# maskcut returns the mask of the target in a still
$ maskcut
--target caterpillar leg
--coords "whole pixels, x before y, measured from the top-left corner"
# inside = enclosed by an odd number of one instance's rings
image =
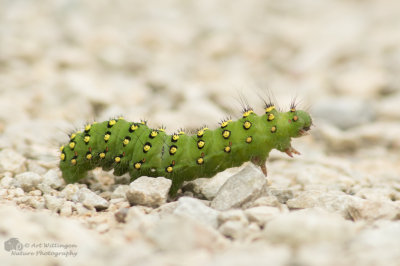
[[[267,176],[267,171],[266,164],[266,160],[262,160],[258,157],[253,157],[251,160],[252,163],[256,165],[260,166],[260,167],[262,171],[266,178]]]
[[[301,153],[292,147],[291,146],[284,151],[288,156],[293,157],[293,153],[294,154],[300,155]]]
[[[173,180],[172,183],[171,187],[169,191],[169,195],[172,199],[173,198],[176,196],[177,192],[182,185],[183,183],[183,179],[182,181],[180,180]]]
[[[264,173],[265,177],[267,177],[267,170],[265,162],[264,164],[260,166],[263,173]]]

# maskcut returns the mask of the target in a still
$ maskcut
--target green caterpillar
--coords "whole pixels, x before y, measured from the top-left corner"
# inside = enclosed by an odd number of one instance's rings
[[[86,125],[83,132],[79,131],[70,135],[70,140],[67,145],[61,147],[60,166],[64,180],[69,183],[75,182],[84,177],[89,170],[100,167],[107,171],[114,169],[114,175],[119,176],[129,171],[132,180],[144,175],[154,177],[163,176],[172,180],[170,195],[175,195],[184,181],[189,181],[201,177],[212,177],[217,173],[231,167],[239,166],[245,162],[250,161],[261,167],[263,174],[267,174],[265,163],[270,151],[274,149],[285,152],[290,156],[294,153],[299,154],[290,144],[292,138],[300,137],[306,133],[312,124],[312,120],[308,112],[297,110],[293,104],[288,112],[279,112],[272,103],[265,105],[265,114],[261,116],[256,115],[251,108],[247,108],[240,119],[235,121],[229,120],[222,121],[219,128],[210,131],[207,127],[198,130],[197,134],[189,135],[181,131],[168,136],[163,129],[151,129],[143,122],[136,123],[127,121],[121,118]]]

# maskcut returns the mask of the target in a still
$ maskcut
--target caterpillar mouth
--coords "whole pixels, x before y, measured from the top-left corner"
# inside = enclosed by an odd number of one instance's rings
[[[306,128],[300,129],[299,131],[299,135],[302,136],[309,135],[308,130],[310,130],[310,128],[308,127]]]
[[[299,134],[300,136],[304,136],[309,134],[308,132],[311,128],[312,123],[311,125],[303,127],[303,128],[299,130]]]

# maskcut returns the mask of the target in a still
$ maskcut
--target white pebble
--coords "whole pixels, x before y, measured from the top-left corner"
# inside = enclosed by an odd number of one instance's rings
[[[141,205],[153,207],[157,207],[165,203],[167,199],[168,193],[172,183],[171,180],[167,179],[163,177],[151,178],[153,177],[142,176],[137,179],[131,183],[129,189],[126,194],[126,196],[131,205]]]
[[[28,192],[37,188],[38,184],[39,184],[42,182],[43,178],[39,174],[32,172],[24,172],[15,176],[15,186],[20,187],[25,191]]]

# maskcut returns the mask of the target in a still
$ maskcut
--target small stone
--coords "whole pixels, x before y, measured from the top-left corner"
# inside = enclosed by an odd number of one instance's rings
[[[151,213],[156,215],[161,219],[172,214],[178,205],[179,204],[178,201],[173,201],[164,204],[157,208],[152,210]]]
[[[16,174],[26,171],[26,159],[20,154],[11,149],[4,149],[0,151],[0,172],[4,172],[8,171],[13,173]]]
[[[361,201],[355,202],[350,205],[348,209],[349,214],[353,220],[357,221],[358,220],[375,220],[379,219],[396,220],[400,218],[400,207],[391,202],[385,201],[359,200]]]
[[[57,189],[64,185],[65,183],[64,181],[59,174],[59,171],[57,171],[53,169],[50,169],[43,177],[43,182],[44,184],[49,186],[54,189]]]
[[[244,212],[250,222],[255,222],[258,226],[263,226],[268,222],[279,215],[281,213],[280,212],[279,208],[272,207],[266,206],[258,206],[260,207],[255,207],[247,209]]]
[[[152,231],[154,227],[160,220],[158,215],[153,215],[148,213],[150,207],[141,206],[137,205],[139,206],[133,206],[129,208],[128,207],[128,212],[125,218],[126,227],[125,228],[129,231],[138,231],[142,233],[148,232]]]
[[[39,184],[38,184],[37,188],[44,194],[51,194],[56,191],[50,187],[50,186],[46,184],[41,183]]]
[[[366,199],[374,201],[389,201],[394,198],[396,198],[396,194],[397,192],[392,188],[379,188],[376,187],[372,188],[363,188],[358,191],[355,195],[363,199]]]
[[[282,204],[286,204],[286,203],[289,199],[293,198],[293,193],[291,190],[287,189],[284,189],[272,188],[268,190],[268,192],[269,194],[275,196],[280,203]]]
[[[79,201],[79,197],[78,193],[80,189],[78,185],[76,184],[68,184],[61,192],[60,194],[68,200],[72,201],[77,202]]]
[[[82,203],[78,202],[74,204],[74,206],[78,215],[84,215],[91,212],[90,211],[88,208],[84,207]]]
[[[397,266],[400,259],[400,254],[399,250],[400,242],[400,221],[393,222],[389,221],[381,221],[374,224],[374,226],[360,232],[351,242],[351,243],[346,250],[350,254],[354,254],[353,256],[358,265],[384,265]]]
[[[45,202],[43,197],[28,197],[28,201],[27,199],[26,203],[29,207],[30,206],[35,209],[44,209],[45,207]]]
[[[245,225],[239,221],[231,220],[222,224],[219,228],[219,232],[225,236],[233,239],[237,239],[243,237]]]
[[[29,192],[28,191],[28,195],[33,196],[41,196],[42,194],[42,192],[38,189],[34,189],[36,190],[33,190]]]
[[[211,203],[211,207],[218,210],[227,210],[233,208],[238,208],[247,202],[251,201],[259,196],[263,188],[266,183],[266,179],[264,175],[259,168],[254,165],[250,163],[241,171],[235,175],[229,178],[221,188],[214,199]]]
[[[182,197],[178,199],[178,204],[173,213],[179,215],[185,215],[192,218],[197,221],[201,222],[212,227],[217,228],[218,224],[217,218],[218,216],[218,211],[204,205],[200,200],[192,198],[186,197]]]
[[[12,195],[16,197],[21,197],[25,195],[24,190],[18,187],[19,188],[17,188],[13,190],[11,191],[13,191]]]
[[[42,182],[43,178],[39,174],[32,172],[24,172],[15,176],[15,186],[20,187],[25,191],[28,192],[37,188],[38,184]]]
[[[253,202],[252,203],[250,207],[265,206],[277,207],[281,207],[282,205],[279,201],[277,197],[272,195],[268,196],[264,196],[257,199]]]
[[[230,168],[215,175],[214,177],[210,178],[199,178],[192,181],[190,183],[193,188],[192,189],[195,194],[199,194],[204,196],[205,198],[209,200],[213,200],[217,194],[219,190],[228,179],[234,174],[238,172],[238,168]]]
[[[129,189],[126,194],[127,199],[131,205],[142,205],[152,207],[157,207],[165,203],[167,199],[168,193],[172,183],[171,180],[167,179],[163,177],[151,178],[153,177],[142,176],[135,180],[130,184]]]
[[[65,201],[60,210],[60,215],[63,216],[71,216],[73,211],[73,208],[75,208],[75,204],[73,202],[69,201]]]
[[[179,252],[188,252],[192,250],[197,250],[214,251],[220,250],[226,246],[227,242],[215,229],[186,216],[179,216],[171,215],[157,222],[152,229],[147,231],[147,235],[160,250]]]
[[[305,209],[307,210],[302,210],[280,215],[274,219],[268,222],[264,230],[265,239],[274,243],[285,243],[295,247],[307,244],[308,243],[333,242],[343,242],[349,240],[355,233],[355,228],[351,222],[344,219],[339,215],[327,212],[320,209]]]
[[[142,208],[142,206],[133,206],[129,208],[127,208],[125,218],[125,222],[131,222],[131,221],[135,222],[144,218],[145,216],[146,218],[146,213],[145,209]]]
[[[92,191],[86,188],[81,188],[78,193],[79,197],[79,202],[81,202],[86,208],[91,209],[89,210],[95,209],[98,211],[106,209],[109,205],[108,201],[98,195]]]
[[[109,231],[110,227],[110,225],[106,223],[102,223],[100,224],[96,227],[96,231],[100,233],[104,233],[108,231]]]
[[[287,206],[291,209],[299,209],[317,207],[321,208],[327,211],[332,212],[338,213],[347,219],[351,219],[348,212],[349,206],[353,205],[362,200],[362,199],[344,193],[340,191],[330,191],[312,190],[307,191],[299,192],[299,195],[287,201]]]
[[[125,223],[129,208],[123,208],[119,210],[114,214],[116,221],[117,219],[117,222],[121,223]]]
[[[111,199],[121,198],[126,199],[126,194],[129,189],[129,185],[118,185],[116,189],[112,192],[111,197]]]
[[[0,186],[3,188],[10,188],[14,182],[15,181],[14,178],[13,178],[9,176],[5,176],[1,179],[0,184]]]
[[[248,224],[248,220],[247,220],[246,216],[242,210],[238,209],[231,209],[233,210],[229,210],[221,212],[220,212],[218,216],[218,220],[219,224],[222,224],[226,222],[227,221],[238,221],[243,224],[246,225]]]
[[[47,169],[37,163],[37,161],[33,160],[27,160],[27,165],[28,171],[38,173],[40,175],[44,175],[47,171]]]
[[[65,198],[58,197],[49,195],[44,195],[45,205],[45,207],[54,212],[59,212],[63,205],[65,201]]]

